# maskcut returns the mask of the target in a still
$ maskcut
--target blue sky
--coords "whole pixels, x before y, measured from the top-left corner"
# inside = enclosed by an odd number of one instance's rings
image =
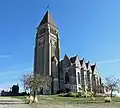
[[[0,61],[0,88],[6,88],[12,84],[16,84],[20,79],[20,77],[24,74],[32,71],[33,64],[35,37],[36,29],[47,9],[47,5],[50,4],[50,9],[52,16],[56,23],[59,29],[60,34],[61,48],[61,57],[62,59],[65,53],[69,56],[73,56],[77,54],[82,58],[84,57],[86,61],[89,60],[93,63],[97,63],[100,73],[103,78],[106,76],[113,75],[120,77],[120,68],[119,70],[120,62],[120,5],[120,1],[118,0],[73,0],[32,0],[11,0],[13,1],[7,0],[1,0],[0,3]]]

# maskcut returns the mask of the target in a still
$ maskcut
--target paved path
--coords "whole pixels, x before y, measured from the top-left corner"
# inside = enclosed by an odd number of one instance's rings
[[[25,104],[24,103],[22,100],[9,97],[0,97],[0,108],[31,108],[29,105]]]

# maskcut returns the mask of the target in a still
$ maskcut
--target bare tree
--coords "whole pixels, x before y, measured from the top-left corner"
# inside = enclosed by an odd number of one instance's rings
[[[25,91],[26,90],[30,90],[30,92],[34,92],[34,96],[33,94],[34,98],[35,99],[36,94],[40,88],[46,88],[50,86],[51,84],[52,79],[51,78],[50,76],[40,75],[35,75],[35,76],[32,74],[27,74],[26,76],[25,74],[21,80],[23,83]]]
[[[119,89],[120,85],[120,79],[119,78],[111,77],[106,77],[105,80],[106,80],[106,84],[107,88],[111,91],[111,99],[113,95],[113,91],[118,91],[119,92],[120,87]]]

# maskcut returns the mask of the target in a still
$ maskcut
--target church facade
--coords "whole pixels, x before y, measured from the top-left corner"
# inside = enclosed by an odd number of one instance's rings
[[[43,74],[47,76],[51,76],[52,77],[52,81],[51,86],[47,88],[44,90],[44,94],[54,94],[61,91],[67,91],[78,92],[81,90],[88,91],[92,91],[96,90],[98,92],[102,92],[101,89],[101,78],[97,69],[97,68],[96,64],[92,65],[91,65],[89,61],[87,62],[86,62],[83,57],[82,59],[77,55],[73,57],[69,57],[66,55],[65,55],[63,60],[60,60],[60,45],[59,32],[57,27],[49,11],[47,11],[44,16],[37,29],[36,37],[35,41],[34,58],[34,74]]]

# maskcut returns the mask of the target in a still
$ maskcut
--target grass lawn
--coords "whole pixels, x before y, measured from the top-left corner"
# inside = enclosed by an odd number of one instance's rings
[[[40,104],[46,104],[46,103],[50,104],[48,103],[52,104],[56,103],[54,104],[79,104],[94,103],[104,103],[104,98],[106,97],[95,97],[95,102],[94,99],[93,101],[91,97],[83,98],[78,97],[80,98],[78,98],[74,97],[76,98],[72,97],[61,97],[57,95],[44,95],[46,96],[42,95],[44,96],[38,96],[38,99]],[[115,102],[120,102],[120,97],[113,97],[112,100],[113,104]],[[26,96],[14,96],[14,98],[23,99],[21,100],[26,101]]]
[[[94,99],[93,101],[91,97],[84,98],[80,98],[68,97],[61,97],[56,95],[52,95],[50,96],[39,96],[38,98],[40,103],[43,104],[45,103],[43,102],[48,103],[53,103],[60,104],[58,103],[64,104],[62,103],[73,104],[79,104],[94,103],[104,103],[104,98],[106,97],[96,97],[94,102]],[[114,97],[113,99],[112,97],[112,102],[120,102],[120,98],[116,97]]]
[[[67,97],[62,97],[55,95],[48,95],[50,96],[46,95],[48,96],[38,96],[39,102],[39,104],[31,104],[31,108],[119,108],[120,106],[120,97],[114,97],[112,98],[112,102],[110,103],[105,103],[104,100],[105,97],[96,97],[96,100],[94,101],[89,97],[85,98],[81,98]],[[13,98],[16,98],[21,99],[25,101],[26,101],[26,97],[24,96],[19,96],[17,97],[17,96]]]

